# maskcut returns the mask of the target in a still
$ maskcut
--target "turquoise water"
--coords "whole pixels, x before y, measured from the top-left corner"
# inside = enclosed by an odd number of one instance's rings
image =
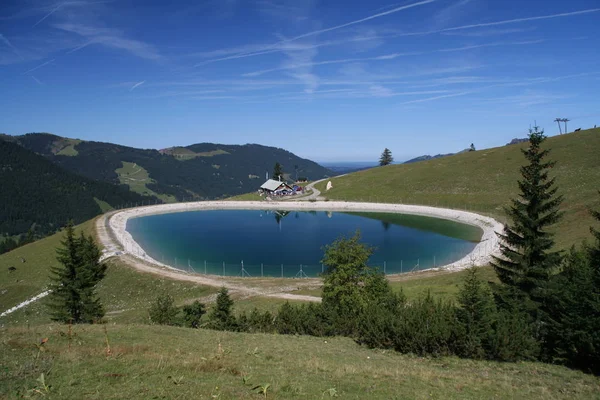
[[[195,272],[231,276],[239,275],[287,277],[300,276],[317,276],[322,270],[323,246],[332,242],[341,235],[351,235],[359,228],[364,242],[376,248],[368,264],[380,268],[389,274],[429,268],[457,261],[472,251],[481,235],[481,229],[451,221],[427,217],[380,213],[359,213],[238,210],[220,210],[216,211],[197,211],[155,215],[129,219],[127,229],[139,245],[154,259],[178,268]]]

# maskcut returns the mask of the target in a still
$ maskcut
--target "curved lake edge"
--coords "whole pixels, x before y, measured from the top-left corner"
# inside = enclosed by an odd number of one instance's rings
[[[500,255],[499,243],[496,233],[503,231],[503,225],[492,218],[465,211],[425,206],[398,204],[327,201],[328,202],[300,202],[232,201],[207,201],[203,202],[166,204],[139,207],[116,212],[109,218],[108,227],[126,253],[130,254],[142,260],[158,266],[184,272],[184,271],[162,263],[149,256],[126,229],[128,219],[152,215],[174,213],[189,211],[216,210],[276,210],[299,211],[366,212],[382,212],[425,216],[449,220],[479,227],[483,233],[480,241],[471,252],[461,259],[448,265],[427,269],[434,270],[457,271],[473,266],[488,265],[494,256]]]

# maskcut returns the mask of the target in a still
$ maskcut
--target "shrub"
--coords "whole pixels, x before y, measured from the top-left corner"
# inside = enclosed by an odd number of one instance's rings
[[[529,316],[522,312],[502,310],[498,312],[496,320],[493,326],[493,332],[490,338],[490,346],[488,358],[504,361],[533,360],[539,355],[539,344],[533,335],[533,331]]]
[[[267,333],[275,333],[276,331],[274,323],[274,316],[270,311],[261,312],[255,307],[247,316],[245,312],[238,316],[236,325],[239,331],[254,333],[258,332]]]
[[[172,296],[166,293],[158,296],[154,302],[151,306],[149,310],[149,317],[151,322],[155,324],[166,325],[178,325],[177,317],[178,313],[178,309],[174,305],[174,300]]]
[[[205,305],[202,303],[196,300],[192,304],[183,306],[183,316],[184,326],[192,328],[199,328],[201,319],[206,312]]]
[[[292,334],[318,336],[328,336],[336,333],[330,318],[325,311],[322,305],[314,303],[308,304],[293,305],[286,301],[279,309],[275,321],[276,331],[281,334]]]
[[[395,320],[393,341],[394,349],[402,353],[410,353],[421,355],[441,356],[455,354],[458,325],[454,306],[449,301],[435,300],[429,292],[424,298],[419,299],[406,307],[400,308]]]

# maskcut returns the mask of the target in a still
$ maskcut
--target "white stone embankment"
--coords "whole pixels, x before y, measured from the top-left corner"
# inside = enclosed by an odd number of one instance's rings
[[[348,202],[329,201],[325,202],[296,202],[238,201],[207,201],[205,202],[166,204],[134,208],[114,213],[109,219],[108,229],[112,235],[125,252],[152,264],[168,268],[174,268],[159,262],[150,257],[135,241],[126,228],[128,219],[151,215],[189,211],[210,210],[240,210],[247,209],[266,210],[315,211],[362,212],[380,212],[418,215],[445,219],[476,226],[482,229],[483,233],[481,240],[470,254],[453,263],[435,268],[453,271],[459,270],[472,266],[480,266],[489,264],[493,255],[499,255],[499,244],[496,232],[503,231],[503,225],[494,219],[474,213],[465,211],[424,206],[396,204]]]

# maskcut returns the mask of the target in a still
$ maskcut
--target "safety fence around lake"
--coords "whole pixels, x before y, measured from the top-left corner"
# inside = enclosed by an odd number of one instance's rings
[[[193,273],[217,276],[236,277],[258,277],[301,278],[318,277],[328,270],[325,264],[298,264],[251,263],[241,261],[236,263],[221,261],[198,260],[176,257],[165,257],[157,253],[152,259],[162,264],[187,273]],[[435,255],[414,259],[392,261],[370,262],[369,266],[377,269],[386,274],[399,274],[439,267],[453,263],[462,259],[466,266],[470,263],[469,258],[463,259],[464,253],[457,252],[440,256]],[[147,254],[134,247],[127,252],[139,257],[149,259]]]

